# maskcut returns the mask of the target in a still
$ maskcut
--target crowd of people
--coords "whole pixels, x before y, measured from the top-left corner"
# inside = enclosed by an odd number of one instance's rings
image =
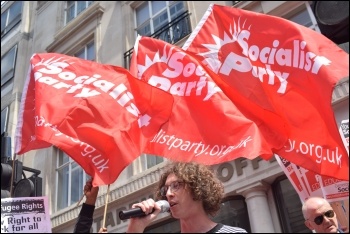
[[[162,200],[166,200],[170,206],[169,211],[172,217],[179,220],[180,224],[181,233],[248,233],[244,228],[230,226],[212,221],[211,217],[215,216],[219,210],[224,196],[224,186],[209,167],[204,165],[192,162],[170,162],[166,167],[158,183],[155,193],[155,200],[151,198],[138,203],[133,204],[132,208],[139,207],[145,215],[140,217],[134,217],[130,218],[126,233],[142,233],[149,224],[154,221],[161,211],[161,207],[156,201]],[[305,225],[311,230],[317,233],[344,233],[339,227],[336,214],[327,200],[319,197],[311,197],[304,202],[302,207],[302,211],[305,221]],[[89,233],[92,227],[94,210],[99,188],[92,186],[91,178],[84,186],[84,192],[86,199],[83,204],[74,229],[74,233]],[[106,227],[102,227],[99,231],[101,233],[107,233]]]
[[[173,162],[166,167],[166,168],[159,181],[155,194],[155,200],[168,200],[170,207],[170,213],[172,217],[180,220],[181,233],[247,233],[247,231],[238,227],[234,227],[215,222],[210,219],[210,216],[215,216],[219,210],[224,194],[224,186],[209,167],[192,162],[187,163]],[[86,200],[82,206],[74,231],[76,233],[89,233],[93,222],[93,213],[98,192],[98,187],[93,187],[90,180],[85,184],[84,191]],[[146,215],[141,217],[130,218],[126,233],[141,233],[158,216],[161,211],[161,207],[152,199],[148,199],[139,203],[133,204],[132,208],[140,207]],[[104,226],[99,232],[108,232]]]

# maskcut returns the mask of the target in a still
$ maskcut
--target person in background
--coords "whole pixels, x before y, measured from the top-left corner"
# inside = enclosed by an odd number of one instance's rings
[[[95,209],[95,205],[99,189],[99,187],[93,187],[92,184],[92,178],[90,178],[86,183],[84,187],[84,192],[86,199],[86,200],[83,204],[79,214],[78,219],[74,228],[74,233],[90,233],[90,231],[93,221],[93,214]]]
[[[305,225],[311,230],[315,230],[316,233],[343,233],[343,231],[338,227],[338,223],[337,219],[336,214],[331,206],[328,201],[323,198],[319,197],[309,197],[304,203],[302,207],[302,211],[305,221]]]
[[[170,205],[170,212],[173,218],[179,219],[180,223],[181,233],[247,233],[247,231],[238,227],[234,227],[215,222],[210,219],[210,216],[215,216],[220,208],[224,194],[224,188],[222,183],[218,180],[213,172],[207,166],[191,162],[186,163],[176,162],[171,162],[162,175],[156,190],[156,200],[167,200]],[[131,218],[127,229],[127,233],[138,233],[143,232],[146,227],[157,217],[160,212],[160,207],[153,199],[149,199],[135,204],[131,208],[140,207],[143,211],[147,215],[143,217]]]

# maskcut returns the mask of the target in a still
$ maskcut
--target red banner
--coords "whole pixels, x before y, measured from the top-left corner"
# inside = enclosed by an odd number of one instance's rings
[[[125,69],[110,65],[104,65],[94,62],[60,54],[48,53],[46,54],[35,54],[31,59],[31,67],[24,88],[16,134],[16,154],[22,154],[31,150],[44,148],[54,145],[61,149],[71,157],[94,179],[93,183],[95,186],[113,183],[125,167],[141,154],[148,141],[153,138],[163,124],[168,121],[173,105],[173,97],[165,92],[135,78]]]
[[[288,131],[288,140],[286,145],[275,152],[282,157],[295,164],[319,174],[333,177],[343,180],[349,180],[349,160],[338,130],[331,104],[332,92],[337,82],[343,78],[349,76],[349,55],[328,39],[321,34],[305,27],[281,18],[225,6],[212,4],[182,49],[199,61],[214,74],[212,78],[232,102],[245,109],[252,107],[239,104],[242,98],[249,99],[258,105],[256,115],[247,116],[253,121],[260,118],[261,110],[274,114],[278,116],[275,120],[280,121],[279,125],[286,124]],[[273,119],[265,118],[265,124],[269,125]],[[277,129],[270,126],[273,133]]]
[[[248,99],[242,99],[239,104],[251,107],[251,111],[260,113],[262,117],[253,121],[246,117],[252,114],[243,109],[238,108],[222,91],[203,68],[199,62],[179,48],[163,41],[148,37],[138,37],[134,49],[131,65],[131,74],[173,95],[174,99],[173,111],[169,121],[164,125],[156,136],[146,148],[144,152],[179,161],[195,161],[207,164],[215,164],[235,159],[239,157],[244,157],[252,159],[260,155],[266,158],[271,158],[273,148],[281,148],[287,140],[284,125],[277,125],[281,122],[276,115],[270,112],[266,112]],[[278,131],[272,133],[269,126],[274,126]],[[268,118],[271,122],[263,122],[263,118]],[[261,132],[266,133],[265,137]]]

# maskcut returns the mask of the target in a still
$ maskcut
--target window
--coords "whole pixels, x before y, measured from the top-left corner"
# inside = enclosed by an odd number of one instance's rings
[[[1,15],[1,37],[3,37],[5,35],[18,24],[21,20],[22,7],[23,3],[22,1],[15,1],[10,7],[10,8],[3,13]]]
[[[5,96],[7,94],[12,91],[13,87],[13,81],[15,70],[15,65],[17,50],[17,45],[16,45],[9,50],[1,59],[1,97]]]
[[[162,157],[151,155],[146,155],[146,169],[148,169],[152,167],[157,165],[158,164],[162,163],[164,160],[164,158]]]
[[[277,208],[281,221],[282,233],[313,233],[305,226],[302,211],[302,204],[299,196],[286,176],[282,176],[277,179],[273,185],[273,189],[276,202]]]
[[[290,17],[289,20],[304,26],[307,27],[311,27],[313,25],[309,14],[308,13],[306,9],[302,10],[304,11],[299,12],[296,14]]]
[[[90,178],[76,162],[65,153],[63,151],[59,151],[57,166],[57,180],[58,184],[57,191],[57,210],[60,210],[76,203],[77,203],[83,194],[83,188],[86,181]]]
[[[233,196],[235,197],[230,197],[226,199],[225,200],[221,205],[221,207],[218,213],[213,219],[216,222],[235,227],[239,227],[244,229],[249,233],[251,232],[250,225],[249,217],[246,203],[245,202],[245,198],[242,196]]]
[[[173,20],[185,11],[184,4],[183,2],[163,1],[146,1],[136,9],[136,13],[137,33],[144,36],[149,36]]]
[[[83,194],[83,187],[90,176],[85,173],[81,166],[77,163],[65,153],[63,151],[59,151],[58,163],[57,168],[57,180],[58,184],[57,191],[57,210],[60,210],[71,205],[78,202]],[[73,56],[88,60],[95,61],[95,54],[94,41],[90,42],[77,52]]]
[[[285,16],[283,17],[291,21],[309,28],[315,30],[315,28],[316,22],[313,22],[307,7],[304,3],[302,6],[297,9],[297,10],[292,12]],[[310,6],[309,8],[311,9]]]
[[[147,36],[162,40],[171,44],[175,44],[176,43],[191,33],[190,15],[187,9],[185,9],[184,1],[147,1],[149,2],[144,2],[139,6],[135,10],[136,34],[144,36]],[[133,47],[124,53],[124,68],[129,69],[131,58],[133,51]]]
[[[90,42],[85,46],[81,50],[74,54],[75,57],[81,58],[87,60],[95,61],[95,53],[94,42]]]
[[[141,172],[142,171],[146,170],[163,162],[164,160],[164,158],[163,157],[147,154],[142,154],[140,158],[140,160],[141,168],[140,166]],[[136,174],[140,172],[140,171],[135,171]]]
[[[70,22],[71,20],[75,18],[84,10],[90,5],[94,2],[92,1],[67,1],[66,16],[66,24]]]

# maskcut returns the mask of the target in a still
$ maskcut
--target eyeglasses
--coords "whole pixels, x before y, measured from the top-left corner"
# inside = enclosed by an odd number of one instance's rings
[[[171,183],[170,184],[169,186],[165,186],[165,184],[162,188],[161,186],[160,192],[161,196],[166,196],[168,189],[169,189],[169,187],[171,192],[175,192],[180,188],[183,183],[184,185],[184,182],[175,181]]]
[[[322,215],[316,217],[313,222],[315,222],[315,224],[320,225],[323,223],[324,217],[324,216],[328,218],[333,218],[334,216],[334,212],[333,210],[329,210],[327,211]],[[311,219],[310,221],[312,221]]]

